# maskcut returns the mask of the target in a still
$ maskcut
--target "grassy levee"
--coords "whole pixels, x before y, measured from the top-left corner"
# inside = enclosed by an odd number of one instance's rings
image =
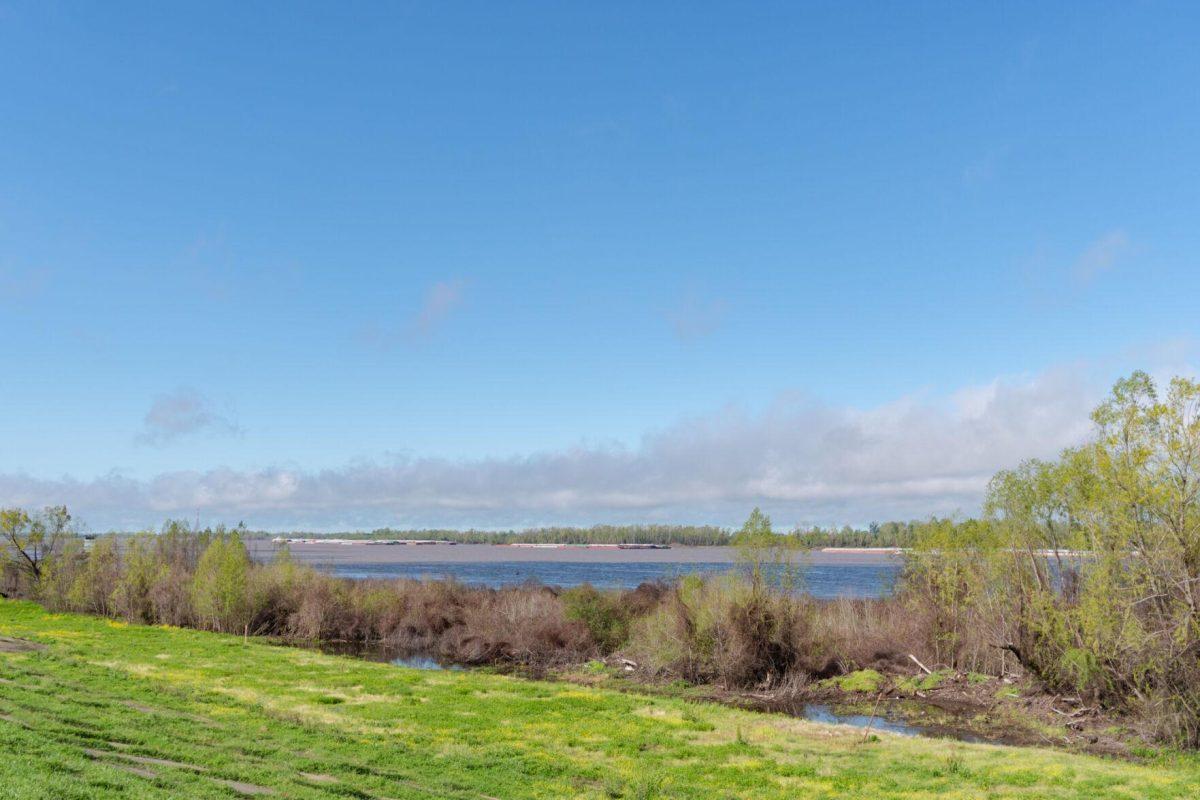
[[[228,798],[256,794],[290,798],[847,798],[1167,798],[1200,796],[1200,761],[1177,756],[1148,765],[1099,759],[1050,750],[1009,748],[879,735],[864,742],[862,731],[731,709],[480,673],[416,671],[183,629],[133,626],[93,617],[51,614],[32,603],[0,601],[0,635],[46,645],[36,650],[11,642],[0,648],[0,798]]]

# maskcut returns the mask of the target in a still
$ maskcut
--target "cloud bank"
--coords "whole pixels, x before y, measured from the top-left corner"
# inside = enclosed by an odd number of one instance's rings
[[[255,527],[329,529],[383,525],[495,526],[647,520],[734,523],[759,504],[781,524],[862,522],[976,511],[989,476],[1028,457],[1049,456],[1087,436],[1088,413],[1099,393],[1079,373],[1056,370],[1030,379],[996,381],[935,399],[909,398],[868,409],[833,407],[795,396],[781,397],[759,414],[733,406],[645,435],[637,445],[584,446],[520,456],[461,461],[436,458],[397,458],[313,471],[282,467],[251,471],[226,469],[169,472],[144,481],[113,474],[91,480],[34,478],[17,474],[0,474],[0,506],[66,503],[93,528],[150,525],[171,515],[247,523]]]

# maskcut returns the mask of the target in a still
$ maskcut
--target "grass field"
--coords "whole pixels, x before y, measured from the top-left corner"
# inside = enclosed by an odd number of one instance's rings
[[[1044,750],[1008,748],[882,735],[864,742],[861,731],[730,709],[480,673],[416,671],[181,629],[128,626],[98,618],[50,614],[31,604],[0,600],[0,635],[39,643],[47,647],[32,651],[13,641],[0,648],[0,798],[207,797],[273,796],[291,798],[896,798],[1159,798],[1200,796],[1200,762],[1188,757],[1141,765]]]

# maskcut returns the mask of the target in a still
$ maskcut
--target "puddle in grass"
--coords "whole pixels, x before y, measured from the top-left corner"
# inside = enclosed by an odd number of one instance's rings
[[[391,665],[422,670],[446,670],[459,671],[465,669],[460,665],[443,663],[425,655],[404,655],[391,658],[382,658],[369,660],[386,660]]]
[[[327,642],[315,645],[316,649],[328,654],[349,656],[368,661],[382,663],[389,663],[395,666],[423,670],[439,671],[444,670],[459,671],[465,669],[462,665],[441,661],[425,653],[391,647],[377,643],[368,645],[347,643]]]

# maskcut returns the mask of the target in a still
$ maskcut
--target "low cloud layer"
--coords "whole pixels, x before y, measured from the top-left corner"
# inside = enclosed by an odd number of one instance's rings
[[[206,397],[193,389],[181,388],[172,393],[157,397],[145,415],[142,429],[136,437],[138,443],[161,446],[192,434],[203,433],[223,435],[235,435],[241,432],[238,426],[227,417],[215,411]]]
[[[847,523],[976,511],[988,478],[997,470],[1033,456],[1048,456],[1084,438],[1089,430],[1088,412],[1098,395],[1089,382],[1074,372],[1051,372],[1029,380],[1002,380],[937,399],[909,398],[866,410],[832,407],[796,397],[781,397],[760,414],[732,407],[646,435],[637,446],[588,446],[521,456],[462,461],[426,457],[364,462],[316,472],[295,469],[178,471],[139,481],[115,474],[91,480],[46,480],[0,473],[0,505],[66,503],[93,527],[151,525],[171,515],[235,522],[243,519],[254,527],[331,529],[383,525],[495,526],[641,520],[735,522],[759,504],[781,523]]]

